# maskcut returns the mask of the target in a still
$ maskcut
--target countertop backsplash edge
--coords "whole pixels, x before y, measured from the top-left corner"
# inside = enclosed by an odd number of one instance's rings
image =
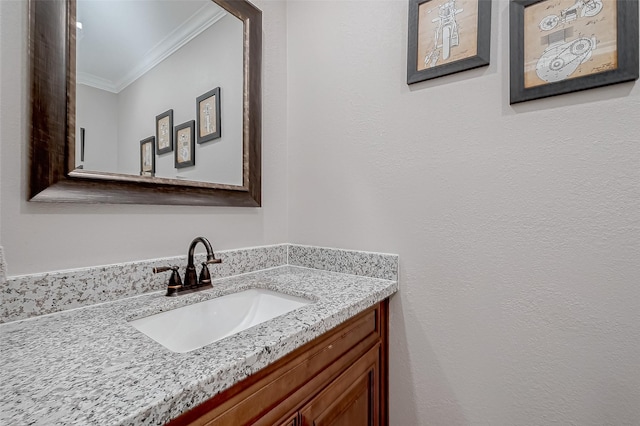
[[[292,244],[288,244],[288,264],[290,265],[360,276],[383,279],[391,281],[398,281],[398,254],[393,254],[343,249]]]
[[[169,272],[157,274],[152,273],[153,266],[164,266],[179,265],[183,277],[188,257],[184,255],[75,269],[9,277],[2,284],[3,303],[0,308],[0,323],[10,322],[67,310],[121,299],[164,289],[169,277]],[[213,279],[220,278],[286,265],[287,248],[286,244],[238,249],[215,251],[215,254],[223,263],[209,266]],[[194,262],[197,266],[205,260],[205,253],[195,254]]]
[[[6,323],[77,308],[121,299],[164,289],[168,278],[167,273],[152,274],[152,266],[180,265],[182,276],[187,262],[187,256],[170,257],[75,269],[9,277],[0,281],[2,300],[0,308],[0,323]],[[398,280],[398,255],[290,244],[285,243],[255,247],[218,251],[214,253],[223,263],[210,266],[212,277],[216,279],[287,265],[297,266],[394,281]],[[197,254],[195,258],[196,265],[205,260],[205,254]]]

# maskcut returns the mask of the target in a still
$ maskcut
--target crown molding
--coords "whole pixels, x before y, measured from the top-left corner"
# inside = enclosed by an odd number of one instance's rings
[[[205,4],[180,26],[178,27],[141,57],[138,62],[129,73],[117,81],[113,81],[82,72],[77,72],[77,83],[87,85],[102,90],[108,91],[117,94],[189,42],[218,21],[228,14],[221,8],[212,8],[210,4]]]
[[[110,80],[95,76],[95,75],[83,72],[77,72],[76,79],[76,84],[81,84],[116,94],[120,91],[116,87],[114,83]]]

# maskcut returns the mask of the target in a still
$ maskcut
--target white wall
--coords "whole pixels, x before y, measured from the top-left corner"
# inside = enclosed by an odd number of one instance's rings
[[[287,176],[286,143],[286,13],[285,3],[277,1],[255,2],[263,11],[265,48],[263,58],[263,208],[198,208],[182,206],[73,205],[30,203],[26,201],[27,187],[28,94],[27,77],[27,1],[2,0],[0,4],[0,33],[2,107],[0,140],[2,147],[0,190],[1,245],[4,249],[10,275],[15,275],[133,260],[185,254],[191,240],[199,234],[208,237],[216,250],[253,246],[287,241],[287,219],[286,182]]]
[[[0,178],[2,175],[2,142],[1,144],[3,133],[3,121],[1,118],[4,114],[5,105],[3,93],[5,84],[2,78],[2,74],[5,67],[3,57],[4,45],[0,45],[2,47],[0,50]],[[2,246],[2,228],[0,225],[0,282],[1,284],[6,277],[6,265],[5,261],[4,250]],[[4,11],[2,7],[0,7],[0,36],[4,35],[3,28],[4,16]],[[0,207],[0,224],[2,221],[2,210]],[[2,187],[0,184],[0,201],[2,194]]]
[[[407,1],[291,1],[288,5],[289,238],[290,242],[400,253],[401,291],[391,302],[391,425],[637,425],[640,420],[640,143],[640,84],[623,84],[509,107],[508,46],[508,1],[494,1],[491,66],[414,85],[406,86]]]
[[[76,91],[77,107],[76,118],[76,165],[82,164],[86,170],[92,170],[112,172],[117,172],[118,151],[117,147],[118,135],[118,98],[116,94],[82,84],[76,84]],[[85,128],[85,161],[81,162],[81,128]]]

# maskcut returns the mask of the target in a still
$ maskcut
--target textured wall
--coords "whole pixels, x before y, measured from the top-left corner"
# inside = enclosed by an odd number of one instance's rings
[[[249,208],[197,208],[177,206],[81,205],[38,204],[25,202],[27,190],[27,128],[28,124],[27,53],[27,1],[1,0],[0,4],[1,104],[2,111],[0,140],[2,147],[0,190],[0,229],[9,275],[14,275],[186,254],[189,242],[197,235],[208,236],[216,250],[286,242],[286,189],[287,168],[286,157],[286,48],[285,3],[277,1],[255,2],[264,12],[264,42],[266,47],[263,57],[264,112],[263,117],[263,207],[259,209]]]
[[[82,164],[85,170],[90,170],[114,172],[118,172],[117,164],[118,158],[118,96],[113,93],[82,84],[76,84],[76,97],[78,107],[76,115],[76,165]],[[85,155],[84,162],[81,161],[81,128],[85,128]]]
[[[400,253],[400,292],[391,302],[391,425],[637,425],[640,420],[640,148],[640,84],[630,83],[509,107],[508,99],[508,1],[494,1],[491,66],[410,86],[406,86],[407,1],[291,1],[288,6],[289,77],[289,237],[295,243]]]

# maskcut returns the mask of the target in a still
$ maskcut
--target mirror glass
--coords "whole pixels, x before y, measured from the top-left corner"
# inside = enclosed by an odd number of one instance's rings
[[[243,22],[209,0],[77,0],[76,59],[76,129],[75,162],[77,168],[91,171],[215,183],[236,186],[243,186]]]

